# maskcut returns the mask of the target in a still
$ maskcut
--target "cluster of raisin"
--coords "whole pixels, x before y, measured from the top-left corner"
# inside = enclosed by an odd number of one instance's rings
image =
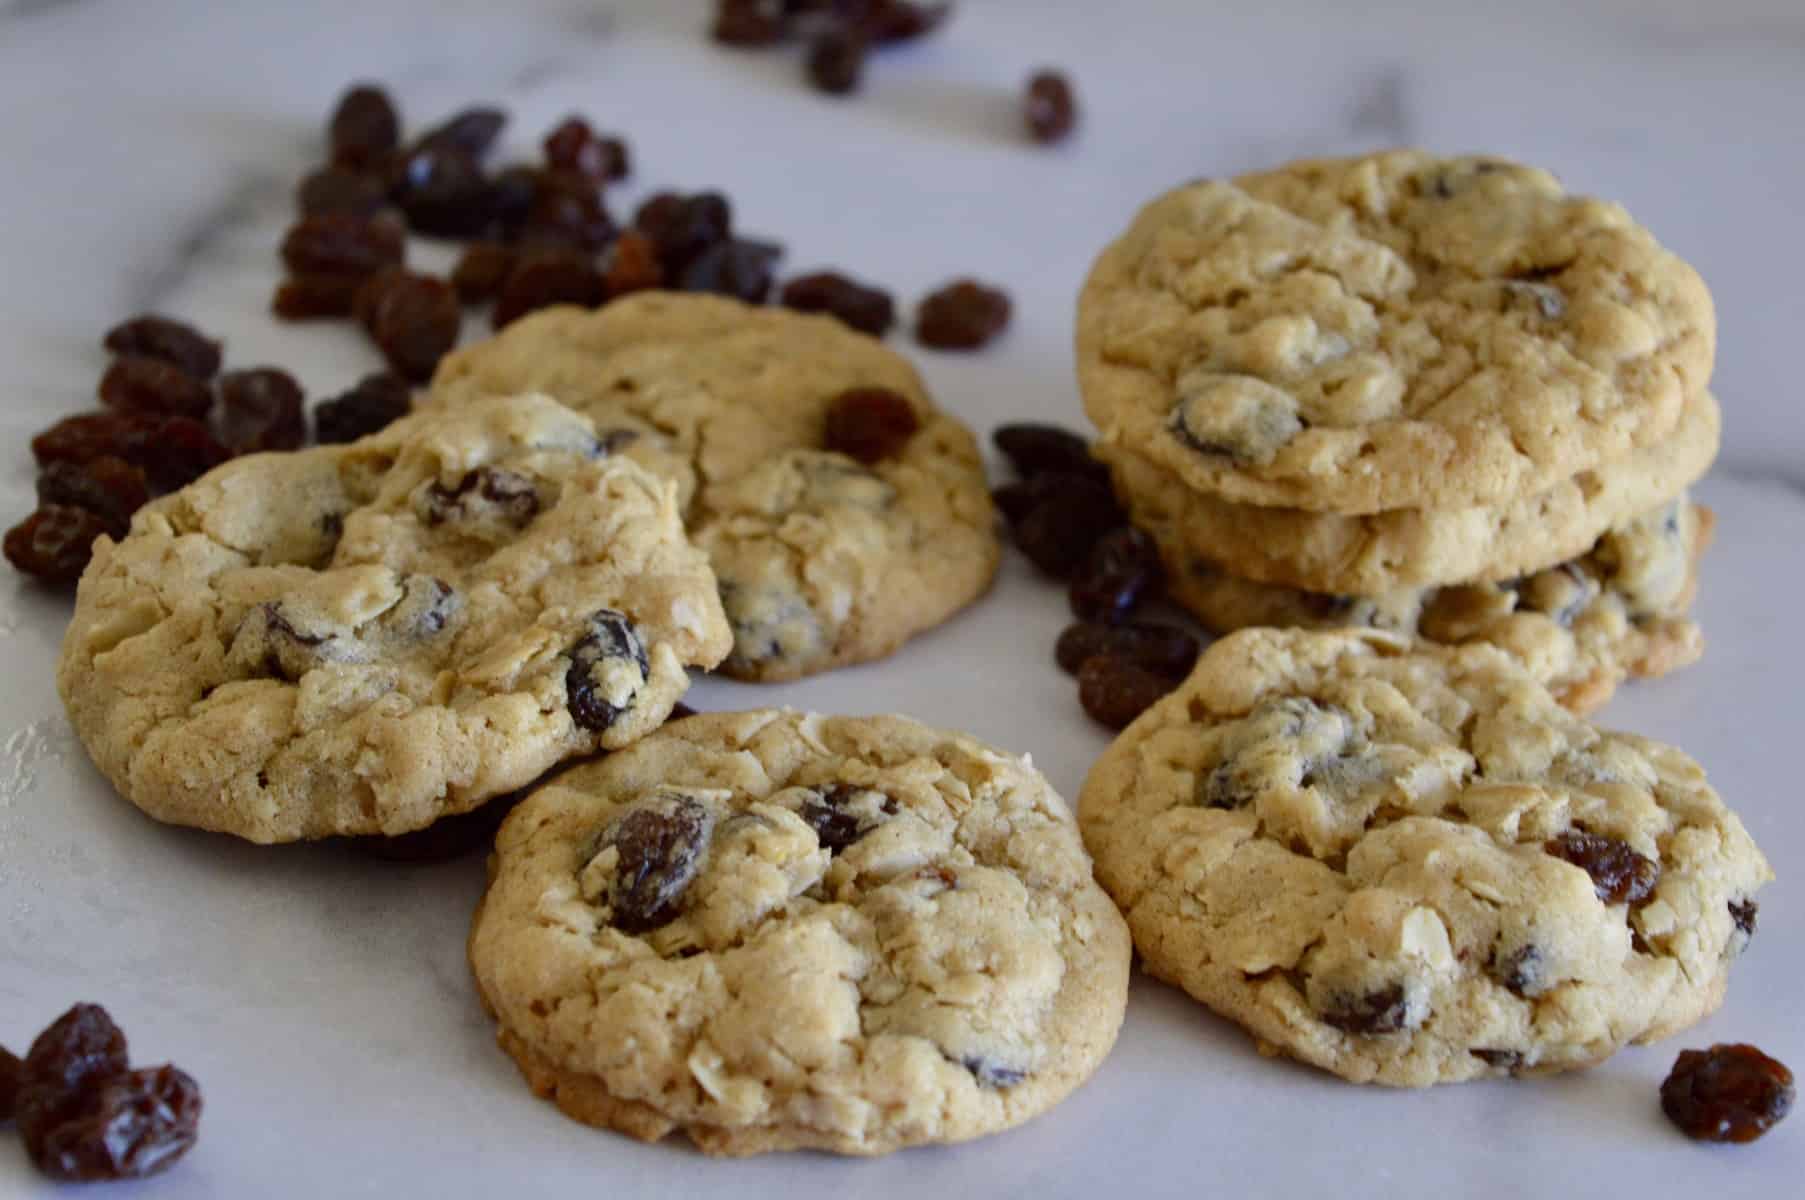
[[[993,497],[1009,525],[1018,548],[1045,574],[1068,582],[1069,602],[1078,621],[1061,634],[1054,653],[1061,668],[1078,677],[1080,703],[1090,716],[1112,729],[1122,728],[1184,680],[1201,652],[1198,639],[1179,627],[1131,620],[1136,610],[1161,592],[1164,571],[1152,539],[1131,525],[1115,499],[1106,468],[1091,457],[1086,440],[1055,426],[1026,423],[1001,426],[992,437],[1021,478],[996,490]]]
[[[79,1003],[37,1036],[23,1060],[0,1047],[0,1122],[14,1119],[30,1160],[43,1174],[59,1181],[78,1182],[142,1178],[170,1168],[196,1141],[203,1100],[195,1079],[172,1065],[131,1070],[125,1036],[101,1006]]]
[[[4,556],[19,570],[50,583],[72,583],[88,564],[94,539],[103,534],[122,538],[134,512],[151,498],[180,488],[226,460],[241,454],[299,448],[308,442],[304,392],[289,372],[268,366],[222,372],[222,344],[183,323],[159,315],[142,315],[121,323],[106,334],[103,344],[115,357],[97,387],[102,409],[66,418],[35,436],[30,445],[39,466],[37,510],[4,535]],[[316,413],[320,441],[347,441],[380,428],[409,409],[410,392],[405,382],[391,376],[372,376],[344,395],[322,403]]]

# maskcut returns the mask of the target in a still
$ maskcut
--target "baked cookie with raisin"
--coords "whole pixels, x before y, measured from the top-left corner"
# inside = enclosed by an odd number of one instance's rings
[[[1068,807],[1026,760],[898,716],[850,718],[767,710],[693,715],[602,761],[573,768],[526,799],[502,825],[468,946],[480,997],[499,1023],[498,1039],[534,1089],[577,1120],[652,1141],[679,1131],[708,1153],[732,1155],[806,1148],[861,1155],[973,1138],[1011,1127],[1046,1111],[1093,1074],[1112,1046],[1124,1015],[1130,948],[1123,920],[1097,885]]]
[[[1545,689],[1494,647],[1417,648],[1395,635],[1253,629],[1215,643],[1186,682],[1133,723],[1093,767],[1080,800],[1080,822],[1103,885],[1124,913],[1147,969],[1248,1029],[1264,1050],[1288,1055],[1353,1081],[1408,1086],[1587,1067],[1627,1044],[1664,1038],[1715,1010],[1756,922],[1756,891],[1773,876],[1763,855],[1693,761],[1677,749],[1634,735],[1600,730],[1562,709]]]
[[[1000,555],[979,449],[967,428],[934,406],[913,366],[881,343],[832,319],[703,295],[647,291],[597,309],[544,309],[445,359],[422,406],[452,406],[471,397],[537,391],[552,395],[615,432],[621,451],[678,484],[688,532],[712,563],[736,640],[723,671],[747,680],[787,680],[889,655],[911,637],[942,623],[987,590]]]
[[[671,486],[608,450],[591,420],[539,395],[411,416],[353,444],[239,458],[138,511],[122,541],[100,538],[82,580],[57,670],[58,687],[74,727],[96,764],[126,798],[155,818],[270,843],[343,834],[403,834],[523,786],[565,759],[626,745],[659,726],[687,687],[687,668],[714,666],[730,649],[730,635],[705,558],[686,542]]]

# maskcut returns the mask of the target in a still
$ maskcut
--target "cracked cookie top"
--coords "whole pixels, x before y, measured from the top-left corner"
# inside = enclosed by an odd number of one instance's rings
[[[154,817],[267,842],[341,834],[403,834],[522,786],[567,757],[623,746],[659,726],[687,685],[686,668],[714,666],[730,644],[708,564],[685,540],[671,486],[609,451],[590,419],[536,395],[406,418],[355,444],[241,458],[139,511],[123,541],[100,540],[82,581],[58,669],[58,686],[75,728],[99,767],[127,798]]]
[[[1096,884],[1067,806],[1026,761],[900,717],[846,718],[768,710],[689,717],[605,761],[571,770],[521,803],[501,829],[469,949],[480,992],[501,1025],[500,1039],[539,1090],[578,1118],[652,1140],[679,1128],[705,1149],[725,1153],[808,1147],[860,1154],[969,1138],[1017,1124],[1053,1105],[1094,1070],[1113,1043],[1125,1007],[1129,941],[1120,918]]]
[[[1217,642],[1184,685],[1133,723],[1090,772],[1079,817],[1102,883],[1124,912],[1147,968],[1247,1028],[1263,1044],[1352,1080],[1413,1085],[1589,1066],[1624,1044],[1667,1036],[1719,1004],[1731,964],[1755,929],[1755,891],[1772,877],[1765,859],[1693,761],[1676,749],[1632,735],[1599,730],[1560,708],[1543,688],[1494,648],[1416,649],[1392,635],[1253,629]]]
[[[887,655],[915,634],[940,623],[987,589],[1000,555],[980,455],[968,430],[932,404],[912,366],[878,342],[829,318],[750,306],[719,297],[654,292],[629,296],[595,311],[564,307],[539,312],[444,360],[424,404],[432,408],[484,395],[543,390],[614,431],[624,453],[678,484],[690,537],[710,558],[736,641],[724,671],[755,681],[789,679]],[[836,400],[849,394],[874,395],[913,414],[913,431],[867,444],[853,437],[845,443],[869,462],[830,446],[829,416]]]
[[[1506,504],[1660,440],[1677,425],[1684,399],[1707,386],[1714,356],[1715,309],[1699,276],[1613,204],[1568,194],[1544,171],[1489,158],[1441,158],[1414,150],[1354,158],[1302,161],[1277,170],[1184,186],[1150,203],[1097,261],[1081,295],[1077,332],[1079,372],[1087,410],[1104,436],[1179,474],[1187,485],[1239,503],[1353,513]]]

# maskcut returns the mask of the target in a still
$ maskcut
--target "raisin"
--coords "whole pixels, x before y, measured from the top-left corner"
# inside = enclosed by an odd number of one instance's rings
[[[351,848],[383,861],[411,864],[427,864],[451,861],[481,850],[485,852],[491,848],[499,826],[524,793],[509,793],[468,812],[440,818],[427,828],[392,836],[362,836],[348,839]]]
[[[730,238],[705,249],[686,264],[677,278],[676,285],[680,290],[726,295],[751,304],[763,303],[773,286],[775,262],[782,256],[782,248],[775,243],[746,239]]]
[[[1257,789],[1250,787],[1240,774],[1235,760],[1232,758],[1217,765],[1207,774],[1198,776],[1194,782],[1193,802],[1201,807],[1231,811],[1243,808],[1257,799]]]
[[[598,849],[613,847],[619,856],[609,896],[614,927],[636,935],[661,927],[678,917],[683,895],[703,864],[711,827],[708,810],[693,797],[666,794],[633,808],[612,824]]]
[[[477,106],[463,110],[423,135],[416,144],[421,147],[453,150],[478,161],[487,154],[498,138],[507,121],[507,114],[497,107]]]
[[[931,348],[969,350],[983,347],[1000,335],[1009,323],[1012,307],[1008,294],[971,279],[961,279],[948,284],[930,294],[922,301],[917,313],[916,336],[920,343]]]
[[[145,357],[118,358],[103,376],[98,389],[99,398],[106,407],[117,410],[167,416],[202,417],[212,408],[212,394],[207,384],[167,361]]]
[[[234,454],[297,449],[306,441],[304,394],[298,382],[287,372],[277,368],[265,367],[230,372],[220,378],[217,426],[221,443]]]
[[[167,362],[197,380],[209,380],[217,373],[222,361],[221,345],[187,324],[154,314],[145,314],[123,322],[109,330],[104,339],[104,347],[113,354],[123,357],[148,358]]]
[[[778,302],[785,307],[798,311],[831,315],[855,330],[877,337],[883,337],[894,324],[894,305],[890,293],[862,285],[845,275],[833,272],[820,272],[790,279],[782,288]]]
[[[187,485],[230,458],[232,454],[213,437],[207,426],[196,420],[179,417],[165,421],[146,449],[146,459],[137,463],[145,469],[154,490],[161,492],[172,491]]]
[[[549,170],[540,174],[521,236],[525,240],[534,240],[593,251],[601,249],[615,235],[616,225],[604,206],[600,187],[595,180],[572,171]]]
[[[500,329],[527,313],[558,304],[572,304],[589,307],[600,304],[605,297],[603,280],[589,254],[574,250],[539,250],[522,255],[502,285],[492,313],[493,327]]]
[[[686,703],[679,701],[673,705],[667,717],[667,723],[697,715],[697,710]]]
[[[19,1067],[14,1116],[28,1149],[58,1124],[86,1090],[100,1080],[125,1073],[130,1065],[126,1038],[102,1007],[91,1004],[76,1004],[37,1036]]]
[[[638,291],[658,288],[663,284],[664,274],[654,244],[648,236],[636,230],[627,230],[616,239],[605,254],[602,267],[603,292],[608,300]]]
[[[1105,654],[1092,656],[1083,662],[1078,672],[1079,697],[1082,708],[1095,720],[1112,729],[1122,729],[1177,686],[1174,679],[1148,670],[1122,657]]]
[[[1409,1024],[1409,1009],[1402,985],[1395,985],[1362,996],[1346,993],[1337,994],[1319,1015],[1324,1023],[1348,1033],[1363,1035],[1387,1034],[1405,1029]]]
[[[297,209],[302,216],[337,215],[368,219],[388,211],[388,187],[381,175],[329,164],[307,175],[296,188],[295,199]]]
[[[109,531],[108,519],[82,508],[52,504],[42,506],[4,534],[3,549],[6,559],[18,570],[51,584],[67,584],[78,579],[91,558],[93,540]]]
[[[49,463],[38,477],[37,496],[40,506],[63,506],[84,509],[100,517],[107,532],[116,538],[123,536],[129,525],[131,515],[150,498],[144,470],[115,456],[103,456],[84,464],[62,461]]]
[[[1796,1095],[1792,1071],[1751,1045],[1723,1043],[1704,1050],[1683,1050],[1659,1091],[1663,1112],[1685,1135],[1700,1140],[1747,1143],[1762,1136],[1789,1113]]]
[[[616,611],[604,609],[590,617],[589,631],[572,646],[569,652],[571,663],[566,674],[567,704],[573,720],[579,727],[593,731],[605,731],[634,705],[644,684],[649,678],[649,663],[643,642],[626,616]],[[598,677],[598,670],[607,666],[636,668],[638,679],[624,695],[603,693],[610,680]]]
[[[495,216],[490,183],[473,156],[453,148],[424,145],[411,150],[397,165],[390,195],[414,231],[427,235],[452,238],[476,237],[486,230]]]
[[[999,427],[992,433],[992,440],[1024,480],[1051,473],[1083,476],[1108,484],[1108,468],[1091,456],[1089,442],[1079,435],[1057,426],[1034,423],[1016,423]]]
[[[117,457],[140,466],[151,436],[163,426],[163,420],[146,414],[117,412],[100,412],[82,414],[66,418],[35,436],[30,443],[33,454],[40,465],[61,461],[84,463],[105,456]]]
[[[271,301],[271,312],[281,319],[291,321],[344,318],[354,315],[356,296],[366,277],[352,275],[310,274],[284,279],[279,283]]]
[[[856,797],[871,790],[847,784],[836,784],[816,791],[819,798],[803,802],[797,812],[816,834],[820,845],[835,856],[860,840],[870,829],[862,824],[858,814],[847,810],[845,806]],[[880,808],[887,815],[893,815],[899,810],[894,798],[884,796]]]
[[[882,44],[911,40],[933,32],[950,16],[953,7],[950,2],[922,3],[905,0],[874,0],[862,21],[863,29],[873,41]]]
[[[454,346],[460,330],[461,310],[455,290],[445,280],[392,266],[370,277],[357,296],[357,316],[391,366],[400,375],[416,381],[428,380],[442,357]]]
[[[856,90],[860,82],[870,42],[861,28],[834,28],[820,34],[810,46],[806,61],[806,75],[816,89],[825,93],[839,95],[848,94]]]
[[[336,444],[350,442],[379,431],[408,414],[411,403],[411,389],[404,379],[390,373],[377,373],[365,377],[345,393],[321,403],[315,411],[316,441],[321,444]]]
[[[572,115],[559,124],[544,139],[543,147],[547,163],[555,169],[571,171],[598,181],[615,181],[625,178],[630,171],[625,144],[619,138],[599,137],[581,116]]]
[[[908,399],[893,390],[880,387],[851,388],[834,398],[827,410],[823,443],[826,449],[845,454],[867,465],[898,456],[920,426],[920,421]]]
[[[531,166],[515,165],[504,169],[496,175],[491,183],[489,201],[490,216],[495,229],[505,236],[514,236],[525,225],[539,191],[541,171]]]
[[[465,474],[455,486],[450,488],[435,481],[425,491],[425,520],[431,526],[450,520],[469,520],[487,512],[492,512],[506,522],[522,529],[540,512],[541,503],[536,485],[526,476],[499,468],[484,466]]]
[[[1024,94],[1023,113],[1028,130],[1033,139],[1044,144],[1060,141],[1070,134],[1077,121],[1076,101],[1069,80],[1061,73],[1051,70],[1040,70],[1030,77]]]
[[[17,1096],[21,1063],[17,1056],[5,1047],[0,1045],[0,1123],[10,1121],[14,1114]]]
[[[1163,571],[1157,548],[1152,538],[1141,530],[1125,526],[1109,532],[1097,541],[1071,580],[1068,593],[1071,610],[1082,620],[1114,625],[1125,620],[1138,605],[1160,587]]]
[[[516,262],[515,250],[498,242],[481,241],[470,244],[460,257],[451,274],[451,281],[461,300],[467,304],[486,302],[495,298]]]
[[[399,144],[400,120],[392,101],[381,87],[369,83],[352,86],[340,99],[330,119],[328,136],[333,163],[359,169],[378,166],[392,154]]]
[[[1200,654],[1199,640],[1184,630],[1171,626],[1131,623],[1112,626],[1082,622],[1071,625],[1060,635],[1055,648],[1056,661],[1066,673],[1076,674],[1086,660],[1097,655],[1106,655],[1124,660],[1153,673],[1176,681],[1188,675]]]
[[[674,276],[705,250],[727,240],[731,233],[731,208],[726,198],[718,192],[704,192],[687,195],[666,192],[655,195],[642,204],[635,214],[634,227],[651,238],[667,276]]]
[[[1752,938],[1757,928],[1758,905],[1752,898],[1739,901],[1731,900],[1728,905],[1731,917],[1735,927],[1745,939]]]
[[[1627,843],[1615,838],[1571,829],[1544,844],[1547,853],[1584,869],[1593,881],[1598,898],[1604,903],[1637,905],[1648,899],[1660,880],[1661,868],[1659,863],[1636,852]]]
[[[298,275],[314,274],[367,276],[385,267],[401,265],[404,255],[404,235],[400,227],[388,219],[368,219],[339,213],[304,217],[289,228],[281,245],[281,257],[290,271]]]
[[[787,31],[784,0],[719,0],[711,32],[712,39],[722,44],[740,47],[759,47],[772,45],[782,41]]]
[[[27,1139],[28,1152],[41,1173],[61,1181],[99,1181],[144,1178],[158,1173],[175,1164],[196,1142],[202,1106],[200,1088],[191,1076],[170,1064],[113,1075],[86,1090],[57,1123],[35,1139]]]
[[[960,1065],[970,1072],[980,1086],[995,1089],[1005,1089],[1021,1083],[1028,1075],[1023,1070],[994,1062],[981,1056],[968,1056],[960,1059]]]
[[[1109,489],[1076,477],[1042,476],[1041,480],[1067,480],[1066,485],[1042,493],[1015,525],[1015,542],[1025,555],[1043,571],[1056,578],[1067,578],[1085,562],[1094,546],[1109,532],[1123,525],[1123,517]]]
[[[1535,995],[1547,989],[1541,950],[1532,944],[1522,946],[1508,954],[1500,955],[1495,952],[1488,966],[1489,972],[1501,985],[1516,995],[1526,997]]]

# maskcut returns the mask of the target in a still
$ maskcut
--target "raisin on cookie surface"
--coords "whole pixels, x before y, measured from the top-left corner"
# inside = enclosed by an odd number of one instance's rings
[[[723,671],[746,680],[786,680],[888,655],[910,637],[943,622],[988,589],[1000,555],[980,455],[969,430],[933,405],[912,366],[881,343],[826,317],[755,307],[712,296],[643,292],[595,310],[548,309],[517,322],[492,340],[461,350],[443,362],[425,405],[451,405],[473,396],[532,390],[547,392],[629,439],[622,450],[679,484],[689,534],[712,562],[736,641]],[[889,392],[914,415],[915,430],[870,462],[828,447],[829,406],[850,391]]]
[[[1080,822],[1103,884],[1124,912],[1147,969],[1247,1028],[1260,1044],[1354,1081],[1416,1086],[1496,1075],[1553,1072],[1597,1063],[1625,1044],[1663,1038],[1697,1020],[1722,1002],[1730,967],[1755,928],[1756,890],[1772,877],[1765,859],[1696,763],[1678,750],[1634,735],[1599,730],[1562,709],[1542,687],[1493,647],[1417,648],[1395,635],[1251,629],[1215,644],[1186,683],[1134,722],[1090,772],[1080,803]]]
[[[592,422],[544,397],[516,397],[405,419],[354,444],[237,459],[137,513],[123,541],[100,540],[81,583],[58,669],[59,693],[93,760],[127,799],[157,819],[272,842],[346,834],[401,834],[520,787],[565,758],[625,745],[659,726],[687,685],[686,668],[713,666],[731,642],[706,560],[686,542],[670,486],[606,450]]]
[[[1546,172],[1489,158],[1441,158],[1414,150],[1353,158],[1310,160],[1224,182],[1194,182],[1153,201],[1097,260],[1081,295],[1077,327],[1078,365],[1085,406],[1105,437],[1175,472],[1191,487],[1240,503],[1350,513],[1507,504],[1659,441],[1676,427],[1685,398],[1706,388],[1714,356],[1715,318],[1710,295],[1696,273],[1611,203],[1570,195]]]
[[[873,1155],[910,1145],[964,1140],[1014,1126],[1048,1109],[1094,1072],[1114,1042],[1125,1008],[1130,941],[1120,917],[1096,883],[1068,807],[1027,761],[900,717],[848,718],[768,710],[692,716],[599,763],[574,768],[528,798],[503,825],[468,945],[479,993],[499,1024],[499,1040],[535,1089],[576,1119],[652,1141],[679,1130],[708,1153],[741,1154],[801,1147]]]

